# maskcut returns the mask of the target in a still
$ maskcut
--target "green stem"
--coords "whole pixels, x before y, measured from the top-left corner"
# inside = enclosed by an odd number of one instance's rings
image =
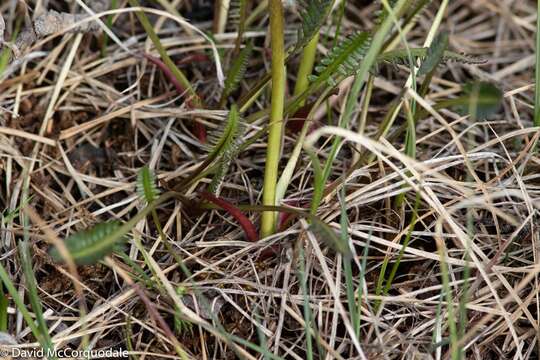
[[[249,17],[247,17],[246,22],[246,26],[248,26],[252,24],[260,15],[264,13],[268,6],[268,0],[263,0],[251,11]]]
[[[285,94],[286,71],[285,68],[285,52],[283,35],[284,31],[283,8],[281,0],[271,0],[269,4],[270,6],[270,25],[272,56],[272,95],[268,142],[267,149],[265,174],[264,178],[263,201],[263,205],[275,205],[276,186],[278,178],[278,169],[280,156],[283,127],[283,117]],[[275,232],[276,214],[272,212],[266,212],[262,214],[261,225],[261,237],[267,237]]]
[[[330,154],[325,164],[322,176],[321,185],[315,188],[311,204],[311,213],[315,214],[322,200],[324,191],[324,187],[331,173],[333,162],[336,157],[341,146],[342,139],[338,137],[334,137]],[[348,95],[345,110],[340,120],[339,126],[343,128],[347,128],[354,111],[362,87],[364,83],[363,79],[357,76]]]
[[[160,221],[157,212],[156,208],[154,208],[151,213],[153,221],[158,231],[160,237],[167,250],[175,259],[178,264],[183,264],[183,262],[180,258],[176,253],[169,242],[164,232]],[[175,339],[175,350],[181,359],[185,360],[188,358],[179,343]]]
[[[6,295],[5,288],[1,282],[0,283],[0,331],[4,331],[3,332],[7,331],[8,325],[8,299]]]
[[[304,49],[302,55],[300,66],[298,71],[297,78],[294,91],[294,96],[300,95],[302,93],[308,88],[309,84],[308,78],[312,73],[315,61],[317,51],[317,47],[319,40],[319,35],[317,34],[307,45]]]

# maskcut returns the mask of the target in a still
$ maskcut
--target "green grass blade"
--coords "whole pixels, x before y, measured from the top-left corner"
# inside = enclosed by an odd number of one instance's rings
[[[402,259],[411,239],[412,235],[418,216],[418,209],[420,202],[420,193],[417,193],[414,206],[412,217],[405,239],[400,250],[397,258],[393,265],[390,273],[383,290],[382,294],[386,296],[390,289]],[[384,273],[381,273],[380,279],[384,279]],[[384,259],[387,261],[387,258]],[[377,290],[380,291],[380,289]],[[376,294],[379,295],[379,293]]]
[[[52,349],[52,342],[49,333],[48,327],[44,319],[42,305],[37,290],[37,285],[32,266],[31,256],[29,246],[27,240],[19,241],[18,247],[19,255],[26,283],[26,287],[28,291],[28,297],[33,311],[35,315],[38,328],[41,333],[41,336],[44,341],[43,346],[46,351]]]
[[[309,301],[309,294],[307,282],[305,257],[304,250],[302,245],[298,246],[299,252],[299,257],[298,262],[299,266],[298,273],[299,281],[301,286],[301,290],[303,298],[303,313],[305,326],[304,330],[304,334],[306,341],[306,360],[314,360],[313,345],[312,336],[311,334],[312,314]]]
[[[36,338],[41,344],[46,344],[46,340],[47,339],[43,338],[41,330],[36,325],[30,313],[26,307],[24,300],[20,296],[4,266],[0,263],[0,278],[16,305],[18,309],[21,313],[25,321]]]
[[[199,99],[187,77],[183,73],[176,65],[172,60],[165,49],[156,33],[155,33],[154,29],[145,13],[141,11],[137,11],[136,14],[137,17],[159,53],[162,59],[165,64],[173,74],[177,80],[194,98],[197,103]],[[140,7],[138,0],[128,0],[131,6],[136,7]]]
[[[0,283],[0,331],[4,331],[3,332],[7,331],[8,325],[8,305],[9,303],[7,295],[6,297],[5,287],[1,281]]]
[[[450,279],[447,265],[445,259],[445,254],[447,253],[445,244],[443,243],[441,239],[437,239],[437,245],[439,257],[443,291],[445,295],[447,315],[446,319],[448,323],[448,327],[450,343],[451,360],[460,360],[461,348],[459,345],[459,340],[458,329],[456,325],[456,321],[454,315],[454,309],[452,291],[450,285]]]

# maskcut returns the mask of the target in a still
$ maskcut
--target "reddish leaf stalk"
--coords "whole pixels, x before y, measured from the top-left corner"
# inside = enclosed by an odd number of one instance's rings
[[[195,134],[195,135],[202,144],[205,144],[207,141],[207,134],[206,129],[204,125],[198,121],[195,121],[193,130]]]
[[[278,227],[279,231],[284,231],[287,227],[292,221],[294,219],[298,216],[296,213],[290,212],[280,212],[279,214],[279,218]],[[285,200],[287,201],[284,201],[287,205],[299,207],[305,209],[309,209],[309,202],[295,200],[289,201]]]
[[[181,96],[185,94],[186,90],[180,83],[168,67],[159,59],[149,54],[145,53],[144,52],[143,56],[160,69],[168,80],[173,84],[175,88],[177,93]],[[201,123],[195,121],[194,128],[195,134],[201,143],[206,143],[207,136],[206,129]],[[191,108],[195,108],[198,100],[194,102],[191,97],[186,100],[187,106]]]
[[[176,64],[180,66],[183,65],[190,64],[194,62],[200,63],[203,62],[209,62],[210,58],[205,54],[200,53],[196,53],[191,55],[186,56],[177,62]]]
[[[184,94],[186,90],[180,83],[176,78],[168,67],[159,59],[149,54],[145,53],[144,52],[143,56],[155,65],[162,71],[169,81],[173,84],[176,89],[177,93],[180,95]]]
[[[251,221],[242,211],[232,204],[222,198],[219,198],[210,193],[206,192],[202,192],[201,197],[205,200],[212,203],[226,211],[230,215],[237,221],[244,231],[249,241],[255,242],[259,240],[258,233],[257,229]]]

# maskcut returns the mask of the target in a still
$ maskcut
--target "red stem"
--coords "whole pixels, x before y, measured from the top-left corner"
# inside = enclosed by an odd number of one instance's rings
[[[255,226],[247,216],[243,214],[241,210],[229,202],[223,199],[224,198],[219,198],[210,193],[206,192],[202,192],[201,197],[205,200],[210,202],[226,211],[230,215],[237,221],[244,231],[247,237],[250,241],[255,242],[259,240],[258,233]]]
[[[179,65],[183,65],[190,64],[194,62],[209,62],[210,58],[205,54],[200,53],[196,53],[191,55],[186,56],[180,60],[175,64]]]
[[[144,52],[143,56],[155,65],[162,71],[169,81],[173,84],[176,89],[177,93],[180,95],[184,94],[186,90],[180,83],[176,78],[170,69],[159,59],[149,54],[145,53]]]
[[[186,90],[174,75],[170,69],[159,59],[147,53],[143,53],[143,56],[160,69],[168,80],[173,84],[175,88],[177,93],[181,96],[185,94]],[[206,143],[207,138],[206,129],[201,123],[195,121],[194,128],[195,134],[201,143]],[[190,108],[194,108],[196,107],[191,98],[186,99],[186,105]]]

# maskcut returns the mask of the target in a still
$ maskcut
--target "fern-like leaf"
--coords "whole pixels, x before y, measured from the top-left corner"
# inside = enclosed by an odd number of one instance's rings
[[[157,188],[155,176],[151,170],[145,165],[138,173],[137,182],[136,186],[139,197],[149,203],[153,201],[158,197],[160,192],[158,188]]]
[[[378,65],[384,63],[396,66],[399,65],[409,65],[410,60],[408,50],[403,49],[386,52],[378,56],[377,61]],[[457,53],[452,51],[444,51],[442,55],[442,62],[455,62],[465,64],[482,64],[486,63],[486,60],[474,57],[464,54]],[[411,48],[409,50],[413,60],[422,62],[425,61],[429,54],[429,48]]]
[[[111,254],[120,240],[125,240],[125,237],[121,235],[115,240],[115,234],[122,224],[116,221],[110,222],[100,223],[86,230],[73,234],[66,239],[64,244],[77,265],[90,265],[96,263],[104,257]],[[55,262],[61,262],[63,259],[58,249],[54,247],[48,252]]]
[[[236,31],[238,28],[242,19],[245,15],[246,8],[247,4],[247,0],[231,0],[229,5],[228,16],[227,27],[232,31]]]
[[[376,19],[375,23],[379,24],[383,23],[389,14],[387,10],[380,0],[379,1],[380,9],[376,11],[375,10]],[[388,0],[388,5],[392,8],[394,7],[397,2],[397,0]]]
[[[365,32],[360,32],[346,39],[333,48],[326,57],[321,60],[321,64],[315,67],[315,72],[318,74],[310,76],[310,81],[321,83],[327,82],[331,86],[335,86],[340,78],[347,77],[356,74],[365,55],[369,49],[372,39],[369,33]]]
[[[316,75],[309,76],[311,82],[321,84],[326,82],[330,86],[335,86],[339,80],[356,74],[365,56],[371,45],[372,39],[369,33],[365,32],[360,32],[343,41],[333,48],[328,54],[315,68]],[[376,62],[375,67],[377,67],[381,64],[390,64],[394,66],[401,65],[408,65],[411,58],[415,63],[419,62],[424,62],[429,56],[431,51],[436,51],[428,48],[412,48],[408,51],[404,49],[389,51],[379,55]],[[459,53],[438,49],[442,54],[438,54],[438,62],[456,62],[464,64],[485,64],[485,60]]]
[[[433,72],[439,64],[443,61],[446,50],[448,46],[448,33],[442,31],[435,39],[429,48],[426,55],[425,59],[420,67],[418,71],[418,76],[426,75]]]
[[[222,97],[226,98],[233,92],[237,89],[240,82],[243,78],[247,69],[250,58],[253,51],[253,44],[251,41],[247,46],[243,48],[238,57],[233,61],[226,78]]]
[[[298,40],[293,52],[298,51],[307,45],[318,32],[323,25],[331,11],[335,0],[299,0],[298,3],[300,16],[302,23],[301,27],[298,31]]]
[[[213,157],[217,159],[217,168],[211,183],[210,186],[210,191],[214,193],[217,191],[228,171],[230,164],[237,154],[242,141],[242,137],[245,131],[244,123],[242,123],[240,114],[236,105],[233,104],[230,111],[224,128],[221,129],[210,134],[209,138],[209,142],[212,146],[209,156]]]

